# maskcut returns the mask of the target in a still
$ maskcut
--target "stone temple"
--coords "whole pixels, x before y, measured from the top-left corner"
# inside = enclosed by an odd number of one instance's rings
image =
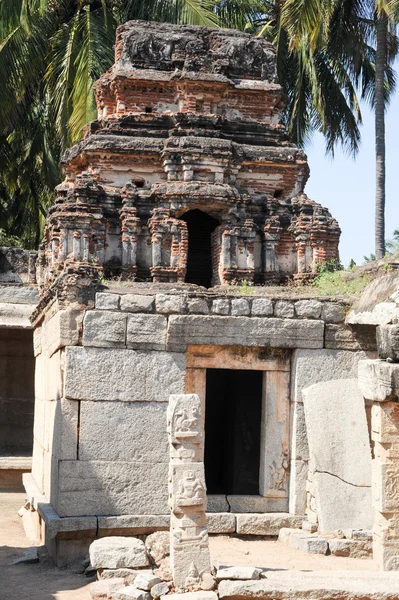
[[[380,489],[386,461],[395,472],[395,447],[387,457],[385,434],[372,417],[371,404],[395,398],[395,379],[387,375],[376,392],[376,369],[396,368],[377,356],[376,332],[381,324],[371,298],[354,313],[349,299],[297,296],[293,287],[268,294],[268,285],[311,281],[320,262],[338,258],[339,227],[328,211],[302,193],[309,173],[306,157],[288,138],[282,123],[283,93],[277,80],[275,49],[263,39],[236,31],[130,21],[118,29],[114,65],[95,85],[99,118],[87,126],[83,140],[65,153],[64,161],[65,181],[57,188],[57,201],[49,211],[44,238],[36,263],[39,301],[21,298],[22,279],[10,277],[0,290],[0,314],[9,313],[0,330],[21,327],[34,338],[35,382],[32,471],[23,477],[28,500],[23,517],[26,529],[42,539],[59,566],[83,560],[92,541],[107,536],[136,536],[169,529],[168,483],[169,453],[167,422],[169,398],[191,393],[200,399],[202,419],[194,433],[203,444],[209,533],[276,536],[282,528],[298,529],[298,547],[305,547],[312,532],[331,535],[339,529],[356,545],[355,531],[369,532],[373,526],[371,429],[380,451]],[[187,513],[204,532],[205,490],[201,465],[187,466],[178,456],[174,471],[184,482],[170,483],[178,500],[173,519]],[[397,518],[399,506],[394,498],[387,508],[379,504],[379,541],[374,541],[382,564],[399,565]],[[395,345],[394,325],[398,309],[390,281],[381,338],[388,349]],[[181,436],[190,415],[172,410]],[[396,413],[376,407],[373,414],[385,423]],[[183,543],[177,536],[177,555]],[[204,549],[201,560],[210,562]]]

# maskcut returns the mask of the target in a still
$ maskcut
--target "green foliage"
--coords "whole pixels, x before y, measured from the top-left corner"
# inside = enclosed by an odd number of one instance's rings
[[[320,296],[340,296],[359,297],[366,287],[372,280],[372,275],[355,274],[342,270],[336,270],[334,271],[326,271],[322,273],[316,278],[312,284],[312,286]]]
[[[317,263],[316,266],[316,272],[320,274],[329,273],[331,273],[337,271],[343,270],[343,267],[339,260],[335,259],[330,259],[330,260],[322,262]]]
[[[22,243],[20,239],[18,237],[7,234],[4,230],[5,229],[0,228],[0,247],[22,247]]]

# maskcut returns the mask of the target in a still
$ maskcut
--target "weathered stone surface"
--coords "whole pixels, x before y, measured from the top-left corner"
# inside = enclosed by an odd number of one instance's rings
[[[35,305],[39,302],[38,289],[36,285],[0,285],[0,303],[23,304],[31,304]]]
[[[219,598],[225,600],[242,600],[255,597],[264,600],[304,600],[310,598],[322,600],[366,600],[397,600],[397,579],[376,574],[353,572],[344,572],[330,573],[322,572],[318,575],[305,573],[285,574],[281,572],[273,573],[269,571],[265,580],[244,582],[236,581],[222,581],[219,585]]]
[[[266,298],[255,298],[252,302],[251,312],[253,316],[269,316],[273,315],[273,302]]]
[[[232,299],[231,302],[231,315],[234,316],[246,316],[250,314],[251,310],[250,309],[249,301],[243,298],[238,298],[236,299]]]
[[[294,460],[309,460],[309,452],[307,436],[305,416],[303,404],[302,402],[295,402],[291,404],[291,413],[292,423],[291,430],[293,434],[292,436],[291,459]]]
[[[118,310],[119,308],[120,297],[118,294],[108,293],[96,293],[95,302],[96,309],[103,310]]]
[[[122,535],[124,531],[135,534],[150,534],[155,531],[161,530],[163,531],[169,528],[170,520],[170,514],[161,515],[159,514],[153,515],[149,514],[143,515],[132,515],[124,514],[117,516],[101,516],[97,517],[98,521],[98,529],[101,534],[105,531],[111,532],[116,531],[118,535]]]
[[[108,600],[114,592],[124,587],[125,583],[123,578],[114,578],[107,580],[102,580],[94,582],[90,585],[90,593],[92,600]]]
[[[280,318],[293,318],[294,316],[294,307],[293,303],[286,301],[282,300],[278,300],[275,304],[274,309],[274,316]]]
[[[160,597],[169,593],[169,587],[166,582],[162,582],[158,583],[152,587],[150,592],[153,599],[161,598]]]
[[[79,460],[86,460],[123,461],[151,463],[166,463],[168,459],[168,445],[165,424],[167,403],[151,402],[105,402],[97,403],[82,401],[80,411]]]
[[[40,342],[42,351],[46,350],[51,357],[59,348],[67,346],[79,345],[79,335],[83,317],[83,312],[79,311],[67,309],[57,311],[49,320],[44,322],[41,328],[41,338]]]
[[[165,350],[167,320],[166,316],[160,315],[136,314],[134,315],[128,315],[127,324],[127,332],[126,343],[127,347],[136,349]]]
[[[160,313],[174,314],[183,313],[185,309],[186,303],[186,299],[184,296],[172,295],[161,294],[157,294],[155,302],[156,306],[156,311]]]
[[[0,303],[0,327],[10,327],[27,329],[31,329],[32,325],[31,324],[30,317],[34,310],[35,306],[31,304]]]
[[[359,541],[348,539],[333,539],[328,541],[329,549],[332,555],[337,556],[347,557],[354,558],[372,558],[372,546],[371,542],[363,541]]]
[[[275,509],[283,512],[288,510],[288,497],[277,497],[247,496],[233,495],[235,496],[227,496],[227,499],[230,506],[230,511],[234,513],[268,513]]]
[[[380,325],[377,329],[377,341],[378,355],[380,359],[389,359],[390,361],[397,362],[399,361],[399,325]]]
[[[305,514],[306,502],[306,483],[308,472],[308,460],[290,460],[290,476],[289,499],[289,513],[297,515]]]
[[[170,393],[184,392],[185,382],[185,356],[177,353],[170,354],[163,352],[138,351],[122,349],[89,349],[78,347],[66,348],[65,375],[65,396],[71,399],[78,399],[111,401],[120,400],[129,402],[136,401],[158,401],[167,402]],[[129,375],[122,378],[123,372]]]
[[[302,402],[302,390],[310,385],[325,381],[340,379],[357,378],[359,360],[367,358],[365,352],[352,352],[341,350],[325,350],[299,350],[295,351],[292,369],[292,400],[298,402]]]
[[[349,527],[352,521],[353,527],[368,528],[372,522],[371,499],[371,454],[364,400],[358,388],[357,379],[347,379],[326,382],[313,385],[303,391],[303,397],[308,438],[310,459],[309,470],[314,474],[313,478],[320,533],[326,533]],[[329,427],[324,426],[329,422]]]
[[[316,384],[303,390],[303,397],[311,463],[311,469],[317,472],[330,474],[354,486],[371,487],[371,456],[369,436],[363,398],[358,387],[356,379],[344,379]],[[335,529],[343,529],[338,524]]]
[[[328,548],[328,544],[325,539],[313,536],[306,537],[304,536],[298,536],[296,548],[300,550],[309,554],[320,554],[324,555],[327,554]]]
[[[373,516],[371,498],[371,488],[351,485],[327,473],[314,473],[314,479],[316,507],[319,523],[319,531],[322,533],[332,532],[338,529],[346,529],[351,526],[358,527],[371,527]]]
[[[149,564],[143,541],[136,538],[130,538],[113,536],[99,539],[94,541],[90,546],[90,563],[95,569],[108,568],[108,569],[145,567]]]
[[[204,591],[200,591],[192,592],[187,592],[183,594],[179,593],[172,594],[168,595],[168,599],[177,600],[217,600],[218,598],[217,594],[212,591]]]
[[[169,531],[162,532],[158,531],[148,535],[145,542],[145,546],[148,554],[152,560],[156,565],[159,565],[161,560],[170,554],[170,536]]]
[[[117,569],[103,569],[101,573],[101,580],[116,579],[123,579],[125,586],[132,585],[136,578],[139,573],[152,573],[152,571],[144,569],[139,570],[130,568],[119,568]]]
[[[314,300],[300,300],[295,303],[295,312],[298,318],[311,318],[316,319],[320,318],[322,307],[321,301]]]
[[[226,566],[222,566],[217,569],[216,578],[218,581],[225,580],[259,580],[261,570],[257,568],[248,566],[240,567],[241,566],[233,567]]]
[[[222,513],[229,512],[230,508],[226,495],[208,495],[208,499],[207,510],[208,513]]]
[[[38,550],[36,546],[32,546],[25,550],[20,557],[11,562],[12,565],[23,564],[31,564],[38,563],[39,561]]]
[[[281,528],[300,528],[304,517],[300,515],[291,515],[287,513],[270,513],[268,514],[237,514],[236,517],[237,523],[236,528],[237,534],[248,535],[278,536],[279,532]]]
[[[395,398],[399,393],[399,365],[386,362],[382,360],[363,360],[359,362],[358,375],[358,382],[360,390],[364,397],[369,400],[384,402]]]
[[[388,275],[374,279],[367,287],[348,315],[347,320],[348,324],[382,325],[397,322],[399,317],[398,296],[398,276],[396,271]]]
[[[234,514],[228,513],[207,513],[207,524],[209,533],[214,534],[231,533],[235,532],[236,528],[236,518]]]
[[[157,577],[152,573],[139,573],[135,580],[135,587],[141,590],[146,591],[150,591],[154,585],[161,583],[161,578]]]
[[[191,314],[208,314],[209,312],[209,306],[207,300],[204,298],[190,298],[187,303],[188,313]]]
[[[112,596],[112,600],[151,600],[151,596],[150,593],[140,590],[133,586],[128,586],[126,587],[114,592]]]
[[[289,348],[319,348],[323,346],[324,325],[323,321],[291,320],[269,318],[225,317],[211,316],[207,317],[199,316],[179,316],[170,316],[168,327],[167,340],[167,349],[177,351],[184,351],[189,344],[222,345],[267,346]]]
[[[222,299],[217,299],[212,302],[211,312],[214,314],[221,315],[225,315],[223,316],[229,315],[230,311],[230,300],[228,299],[220,298]]]
[[[348,350],[361,350],[362,348],[353,330],[348,326],[341,324],[329,324],[327,323],[325,327],[325,346],[327,349]]]
[[[126,343],[126,330],[127,316],[123,313],[96,310],[86,312],[83,324],[83,346],[106,347],[123,347]]]
[[[59,487],[58,496],[55,507],[60,516],[105,515],[125,515],[133,511],[135,515],[165,515],[167,511],[167,463],[159,463],[152,465],[150,470],[147,462],[73,461],[59,461]],[[113,490],[111,496],[109,490]]]
[[[122,311],[137,313],[150,313],[153,311],[155,302],[155,296],[148,295],[130,294],[125,294],[121,296],[120,303],[120,307]]]
[[[321,318],[328,323],[337,323],[335,324],[343,323],[345,319],[345,306],[338,303],[323,302],[322,314]]]

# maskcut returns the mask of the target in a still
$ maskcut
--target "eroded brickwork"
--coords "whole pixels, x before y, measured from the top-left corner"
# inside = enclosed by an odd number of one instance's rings
[[[39,262],[39,280],[43,291],[62,273],[87,266],[125,279],[164,282],[185,282],[192,238],[184,216],[190,211],[199,210],[216,219],[209,248],[212,285],[244,280],[256,282],[285,281],[288,276],[301,276],[314,272],[316,263],[338,257],[339,226],[326,209],[308,199],[303,191],[309,172],[305,154],[290,142],[281,123],[282,91],[276,76],[276,60],[274,48],[263,39],[236,31],[140,22],[128,22],[117,30],[116,63],[95,85],[99,119],[87,126],[84,139],[68,151],[64,158],[65,182],[58,187],[58,200],[50,210]]]

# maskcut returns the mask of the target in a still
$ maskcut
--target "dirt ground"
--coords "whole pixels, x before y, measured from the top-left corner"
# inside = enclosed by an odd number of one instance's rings
[[[21,520],[16,511],[24,504],[24,493],[0,493],[0,598],[6,600],[90,600],[89,585],[94,579],[77,574],[68,569],[57,569],[46,556],[44,551],[40,551],[40,563],[11,565],[31,545],[25,536]],[[308,555],[275,541],[267,541],[224,536],[211,536],[210,541],[212,561],[214,565],[250,565],[287,573],[293,570],[309,573],[317,571],[327,571],[358,570],[377,571],[372,560],[349,559],[329,556]]]

